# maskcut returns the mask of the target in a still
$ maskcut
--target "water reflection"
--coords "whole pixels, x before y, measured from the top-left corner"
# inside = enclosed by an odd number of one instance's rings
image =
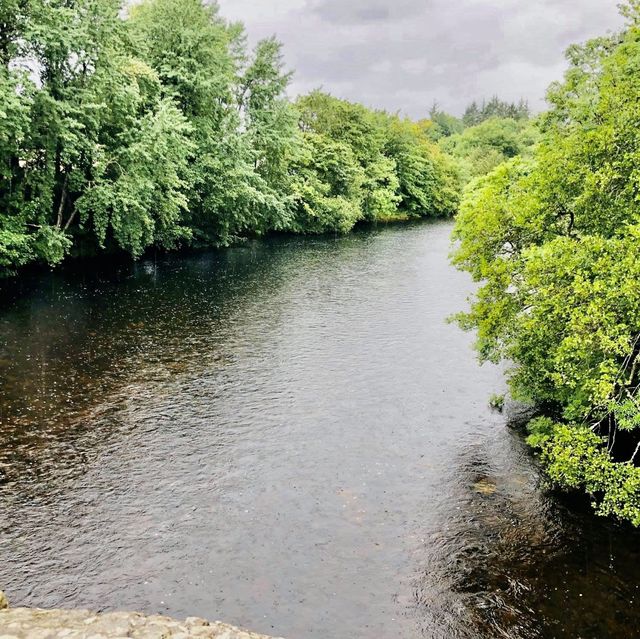
[[[368,232],[338,239],[288,239],[253,243],[243,248],[186,257],[173,256],[89,272],[77,267],[3,286],[0,320],[0,582],[16,604],[82,606],[214,617],[290,637],[629,637],[637,625],[638,537],[548,496],[522,443],[487,406],[487,396],[502,389],[500,370],[476,365],[468,337],[443,320],[463,306],[472,285],[447,265],[449,224],[435,224]]]
[[[640,619],[640,610],[637,605],[639,548],[637,531],[595,518],[582,500],[551,493],[543,484],[519,435],[515,432],[507,432],[497,441],[487,442],[464,454],[456,471],[466,479],[459,487],[460,509],[449,512],[441,528],[432,534],[423,550],[424,571],[416,581],[415,597],[427,620],[435,608],[446,621],[445,625],[467,628],[459,634],[464,637],[507,637],[511,639],[633,636]],[[423,636],[433,637],[432,628],[423,624]],[[434,595],[431,584],[435,579],[443,588]]]

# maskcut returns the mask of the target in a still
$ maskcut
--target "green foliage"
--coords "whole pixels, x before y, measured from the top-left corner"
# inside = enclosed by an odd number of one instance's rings
[[[386,137],[385,152],[395,161],[399,183],[400,210],[411,216],[444,217],[453,215],[458,207],[460,199],[460,184],[457,166],[430,141],[430,125],[425,121],[416,123],[393,116],[386,118]]]
[[[630,396],[620,401],[612,401],[609,405],[610,414],[614,416],[618,428],[623,431],[629,431],[640,430],[640,413],[638,401],[635,396]]]
[[[430,123],[416,123],[380,112],[372,112],[361,105],[350,103],[317,91],[298,100],[297,105],[307,147],[306,157],[296,166],[299,178],[296,219],[292,228],[299,232],[305,229],[301,219],[313,220],[307,230],[317,232],[324,230],[348,230],[359,220],[372,221],[397,217],[432,217],[453,215],[458,205],[460,188],[456,167],[433,143],[428,134]],[[344,207],[343,215],[338,214],[340,207]]]
[[[217,4],[204,4],[198,0],[146,0],[132,6],[126,23],[135,47],[139,54],[158,73],[164,94],[174,98],[187,118],[223,119],[227,108],[232,101],[232,78],[235,71],[235,63],[229,47],[232,34],[225,23],[218,15]]]
[[[308,132],[304,134],[303,153],[293,168],[295,177],[293,216],[289,229],[301,233],[349,232],[362,216],[362,186],[364,182],[364,172],[358,163],[350,146],[342,142],[336,142],[320,134]]]
[[[436,102],[431,108],[429,115],[431,125],[428,130],[428,135],[432,141],[438,141],[453,135],[462,133],[465,127],[463,121],[441,110]]]
[[[486,119],[459,134],[443,139],[440,147],[447,153],[458,159],[464,182],[467,183],[474,178],[488,174],[499,165],[509,159],[519,156],[527,156],[538,139],[538,133],[534,124],[525,119],[503,118],[494,117]]]
[[[265,220],[279,204],[257,170],[259,151],[264,153],[264,140],[256,111],[260,105],[266,109],[284,90],[287,80],[278,81],[277,57],[264,55],[262,45],[258,49],[256,61],[245,70],[241,68],[247,59],[241,30],[229,27],[218,15],[217,5],[205,5],[198,0],[147,0],[132,8],[127,25],[145,60],[158,74],[164,98],[174,100],[192,127],[195,150],[191,169],[193,186],[188,195],[188,213],[185,218],[197,241],[206,244],[227,244],[246,229],[263,230],[269,223]],[[274,93],[266,86],[269,82],[278,85]],[[262,142],[260,150],[251,146],[257,139]],[[243,113],[248,123],[243,131],[241,127]]]
[[[189,185],[189,160],[193,147],[187,139],[191,129],[172,101],[162,100],[156,110],[147,112],[137,121],[137,130],[129,132],[128,144],[96,157],[93,184],[75,203],[83,222],[91,220],[98,240],[103,246],[109,229],[118,246],[136,256],[141,255],[145,248],[154,243],[165,248],[172,248],[181,241],[189,239],[192,231],[181,224],[181,216],[188,206],[186,191]]]
[[[628,520],[636,526],[640,526],[640,469],[630,463],[615,463],[611,458],[605,445],[606,441],[587,427],[556,423],[546,417],[533,421],[530,425],[529,444],[541,451],[541,456],[551,480],[567,488],[584,490],[593,497],[598,512],[603,515],[612,515]]]
[[[69,253],[122,249],[137,258],[152,245],[166,250],[183,245],[226,245],[248,234],[262,234],[273,230],[299,232],[346,232],[361,220],[375,221],[403,215],[401,205],[413,215],[448,215],[457,206],[458,186],[450,163],[419,135],[406,142],[406,153],[416,157],[410,181],[405,163],[401,171],[391,149],[395,135],[390,116],[315,91],[292,105],[285,94],[292,75],[284,68],[280,42],[270,37],[248,51],[242,24],[228,24],[219,16],[217,4],[198,0],[148,0],[124,5],[118,0],[2,0],[0,7],[0,272],[3,276],[32,261],[56,265]]]
[[[374,220],[378,217],[387,217],[395,213],[399,199],[397,194],[398,180],[395,172],[396,168],[394,161],[384,154],[385,134],[381,118],[375,113],[360,105],[341,100],[320,92],[316,91],[298,100],[297,106],[303,131],[312,132],[334,142],[346,145],[349,149],[362,174],[357,197],[361,211],[360,219]]]
[[[510,103],[500,100],[496,95],[488,101],[484,100],[481,105],[474,101],[466,109],[462,119],[464,126],[468,128],[476,126],[487,120],[495,118],[501,119],[526,120],[530,118],[530,111],[527,101],[521,100],[517,103]]]
[[[504,394],[499,395],[495,394],[490,397],[489,404],[490,408],[499,412],[501,412],[504,410],[505,398]]]
[[[482,283],[469,312],[459,317],[462,327],[478,329],[478,349],[483,359],[511,361],[510,384],[516,397],[551,407],[558,418],[534,423],[530,442],[542,450],[542,458],[553,481],[571,488],[582,488],[594,495],[601,513],[618,515],[640,525],[640,471],[637,467],[640,438],[640,403],[636,397],[640,379],[640,221],[639,217],[640,116],[640,30],[636,3],[628,4],[630,23],[625,32],[569,49],[570,68],[564,82],[552,86],[548,96],[553,107],[542,119],[541,139],[529,158],[513,159],[468,185],[456,225],[454,262]]]
[[[0,230],[0,267],[4,275],[10,275],[15,273],[14,268],[25,265],[33,259],[34,252],[33,245],[33,238],[22,231],[20,224],[17,231],[12,231],[8,226],[13,220],[3,220],[4,228]]]

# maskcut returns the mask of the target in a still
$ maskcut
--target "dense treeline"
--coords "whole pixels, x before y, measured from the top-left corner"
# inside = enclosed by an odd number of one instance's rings
[[[517,119],[510,117],[491,117],[458,133],[440,140],[439,145],[441,149],[455,159],[460,171],[461,178],[465,184],[473,179],[487,174],[505,161],[518,156],[526,157],[530,155],[539,137],[537,122],[522,118]]]
[[[459,204],[459,177],[454,163],[433,144],[427,126],[345,102],[317,92],[292,103],[284,95],[291,76],[284,70],[279,42],[269,38],[248,52],[243,26],[224,22],[214,5],[194,0],[145,0],[124,10],[119,0],[1,0],[0,14],[0,271],[6,273],[34,260],[55,265],[68,254],[120,249],[138,257],[150,246],[168,249],[184,245],[225,245],[244,235],[280,231],[312,233],[349,231],[358,221],[410,216],[451,216]]]
[[[528,103],[522,99],[517,103],[510,103],[500,100],[498,96],[494,96],[488,101],[483,101],[480,105],[475,101],[468,106],[462,118],[462,121],[466,128],[478,125],[490,119],[494,118],[520,120],[528,120],[531,115]]]
[[[473,101],[467,108],[462,118],[458,118],[441,110],[435,105],[431,108],[429,134],[433,140],[437,141],[442,151],[453,158],[459,170],[462,182],[466,184],[475,178],[485,175],[510,158],[529,155],[539,138],[537,121],[531,118],[528,104],[524,101],[513,103],[506,102],[496,97],[479,105]]]
[[[614,514],[640,525],[640,162],[640,1],[632,0],[621,8],[628,21],[624,32],[569,48],[570,68],[563,82],[552,85],[548,97],[552,109],[541,117],[541,138],[530,158],[514,158],[469,185],[457,221],[455,262],[483,283],[468,314],[461,317],[462,325],[479,330],[478,347],[483,359],[512,361],[511,388],[516,397],[530,400],[543,407],[547,416],[531,423],[530,443],[539,449],[552,479],[564,487],[584,489],[591,494],[601,514]]]

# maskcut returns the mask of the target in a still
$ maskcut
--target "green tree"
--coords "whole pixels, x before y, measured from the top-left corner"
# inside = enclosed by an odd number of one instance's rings
[[[453,165],[428,139],[434,123],[396,124],[391,116],[317,92],[291,103],[285,94],[292,75],[284,68],[281,44],[269,37],[249,53],[242,24],[229,24],[219,16],[217,4],[195,0],[147,0],[123,6],[119,0],[0,0],[0,270],[4,275],[33,260],[55,265],[69,253],[123,250],[138,258],[151,245],[167,250],[186,244],[212,246],[275,230],[302,232],[348,231],[360,220],[376,221],[410,215],[448,215],[457,207],[458,186]]]
[[[451,136],[462,133],[464,129],[464,123],[460,119],[441,110],[438,104],[434,103],[430,110],[429,115],[431,125],[428,130],[430,138],[434,141],[438,141]]]
[[[286,225],[291,195],[286,184],[288,155],[295,147],[295,114],[283,96],[291,76],[283,71],[279,43],[272,39],[259,43],[252,60],[248,60],[243,31],[239,25],[228,25],[219,17],[217,5],[204,5],[198,0],[148,0],[131,9],[130,27],[145,59],[158,72],[163,90],[177,101],[193,128],[196,147],[193,169],[195,185],[189,204],[189,223],[199,244],[226,244],[246,232],[259,233]]]
[[[485,99],[480,107],[475,100],[468,106],[463,116],[462,121],[466,128],[476,126],[491,118],[509,119],[518,120],[525,120],[529,119],[531,114],[528,103],[524,100],[510,103],[505,101],[500,100],[496,95],[487,102]]]
[[[316,91],[299,99],[297,105],[299,112],[303,131],[310,131],[324,136],[336,142],[348,144],[363,173],[361,201],[362,218],[371,221],[381,218],[389,218],[395,215],[399,199],[397,192],[399,186],[394,161],[385,152],[385,134],[382,117],[363,106],[338,99],[323,93]]]
[[[457,169],[447,156],[441,153],[437,146],[431,141],[429,124],[425,121],[417,123],[394,116],[388,117],[386,119],[386,135],[385,152],[395,161],[399,180],[400,210],[411,216],[422,217],[444,217],[453,215],[458,208],[460,187]]]
[[[466,129],[463,133],[454,135],[443,139],[440,144],[442,150],[458,159],[464,181],[468,182],[475,177],[485,175],[506,160],[521,155],[527,155],[537,141],[538,133],[534,124],[522,119],[492,117],[481,121],[481,123]]]
[[[23,265],[33,259],[33,240],[28,228],[28,216],[23,207],[20,185],[24,169],[21,153],[29,127],[29,109],[31,101],[31,86],[25,75],[12,70],[6,65],[0,68],[0,269],[12,271],[16,267]],[[19,90],[20,85],[25,87],[21,96]]]
[[[469,185],[456,224],[454,261],[482,283],[470,311],[459,318],[464,327],[478,329],[478,347],[484,359],[513,361],[510,379],[514,396],[542,405],[551,416],[532,423],[530,442],[540,449],[552,480],[570,488],[583,488],[592,495],[601,513],[618,515],[640,526],[640,397],[640,266],[637,258],[640,238],[638,195],[640,96],[640,14],[636,1],[624,6],[629,23],[625,32],[569,48],[570,68],[563,83],[553,84],[548,95],[553,108],[542,118],[542,138],[531,159],[514,159]]]
[[[362,189],[365,178],[363,170],[350,146],[343,142],[337,142],[324,135],[308,131],[303,134],[302,152],[293,166],[294,182],[293,216],[288,230],[299,233],[322,233],[331,232],[344,233],[350,231],[358,221],[362,219]]]
[[[244,134],[253,152],[253,168],[263,182],[262,190],[270,195],[274,204],[266,213],[264,220],[259,229],[264,232],[271,229],[282,230],[287,228],[290,220],[293,191],[291,166],[300,153],[301,137],[298,125],[298,112],[285,96],[292,74],[285,71],[281,44],[273,37],[258,43],[248,64],[242,69],[238,79],[238,104],[242,118]]]

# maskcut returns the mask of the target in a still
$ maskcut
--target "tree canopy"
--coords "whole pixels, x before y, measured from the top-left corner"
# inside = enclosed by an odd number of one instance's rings
[[[459,186],[456,170],[423,132],[392,116],[316,92],[292,102],[285,95],[292,75],[284,68],[281,46],[273,37],[260,42],[250,52],[242,25],[227,23],[219,14],[217,5],[196,0],[145,0],[126,7],[118,0],[7,0],[0,5],[0,230],[0,271],[5,275],[32,261],[55,265],[67,255],[119,250],[137,257],[150,247],[220,246],[246,236],[276,231],[305,233],[346,232],[359,222],[403,217],[452,215],[457,206]]]
[[[640,261],[637,256],[640,248],[640,127],[640,4],[631,1],[622,8],[629,21],[625,31],[568,49],[570,67],[563,82],[552,84],[548,96],[551,108],[541,119],[541,140],[529,158],[513,158],[472,183],[466,193],[456,225],[457,246],[453,260],[482,283],[470,311],[459,318],[463,326],[478,329],[478,347],[482,358],[496,361],[503,358],[513,362],[510,377],[514,396],[542,405],[546,417],[532,422],[530,442],[539,449],[552,479],[564,486],[586,489],[602,513],[618,515],[640,526]]]
[[[528,103],[524,100],[517,102],[507,102],[500,100],[498,96],[494,96],[488,101],[484,100],[480,105],[476,100],[467,107],[463,116],[462,121],[465,127],[470,127],[478,125],[492,118],[519,120],[528,120],[531,114]]]
[[[466,129],[461,133],[444,138],[440,142],[441,149],[446,153],[454,157],[458,162],[463,180],[466,184],[472,179],[489,173],[504,161],[519,156],[526,156],[530,154],[539,137],[536,123],[521,119],[515,119],[511,117],[492,117]]]

